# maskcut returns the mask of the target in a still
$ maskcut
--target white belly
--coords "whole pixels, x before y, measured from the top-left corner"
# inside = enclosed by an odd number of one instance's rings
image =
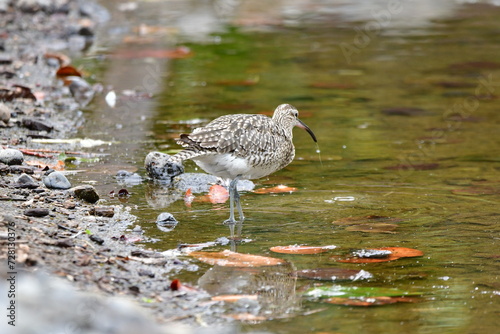
[[[228,153],[225,154],[209,155],[193,158],[196,164],[206,172],[213,175],[226,179],[233,179],[240,174],[242,179],[257,179],[268,175],[274,172],[279,168],[277,164],[269,164],[261,166],[254,166],[249,163],[247,159],[238,157]]]

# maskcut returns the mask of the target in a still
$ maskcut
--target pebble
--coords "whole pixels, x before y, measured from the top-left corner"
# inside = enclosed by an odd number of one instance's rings
[[[13,165],[11,166],[10,167],[10,172],[14,174],[18,174],[22,173],[29,174],[34,174],[35,167],[29,166],[17,165]]]
[[[158,152],[150,152],[145,159],[145,167],[150,177],[155,180],[165,180],[170,181],[174,177],[180,174],[184,173],[184,169],[181,164],[177,164],[169,163],[170,155],[164,153]]]
[[[50,132],[54,127],[53,125],[46,121],[41,120],[33,118],[26,118],[22,120],[22,126],[35,131],[45,131]]]
[[[77,102],[83,107],[90,103],[94,96],[94,90],[92,86],[88,82],[81,78],[76,76],[70,76],[65,79],[71,81],[69,87],[70,91],[74,98],[76,102]]]
[[[5,104],[0,102],[0,121],[2,121],[6,123],[6,125],[9,121],[11,117],[11,111],[9,107]]]
[[[158,229],[164,232],[169,232],[171,231],[177,226],[178,222],[172,214],[167,212],[162,212],[164,213],[159,214],[157,218],[156,222]]]
[[[24,173],[20,175],[20,177],[16,180],[15,187],[18,188],[26,188],[33,189],[38,187],[39,186],[37,182],[31,177],[28,175]]]
[[[80,185],[82,186],[77,186],[70,189],[69,192],[71,194],[78,198],[90,203],[95,203],[99,200],[99,196],[96,190],[93,186],[89,185]]]
[[[96,207],[91,210],[91,214],[93,214],[97,216],[105,217],[109,217],[110,218],[114,216],[115,212],[113,207]]]
[[[71,184],[65,176],[61,172],[55,171],[53,171],[48,174],[46,174],[43,178],[43,182],[47,188],[56,189],[67,189],[71,188]]]
[[[143,179],[139,174],[130,172],[123,170],[119,170],[121,171],[118,171],[115,177],[120,184],[133,185],[138,185],[142,183]]]
[[[32,209],[28,209],[23,212],[23,213],[25,216],[36,217],[43,217],[48,215],[49,214],[49,210],[45,208],[34,208]]]
[[[24,159],[24,157],[21,151],[14,149],[4,149],[0,150],[0,162],[1,162],[10,166],[11,165],[19,165],[23,163]]]

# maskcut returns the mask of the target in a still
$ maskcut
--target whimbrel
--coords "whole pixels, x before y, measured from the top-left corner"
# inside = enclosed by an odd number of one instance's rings
[[[281,104],[275,110],[272,118],[257,114],[235,114],[222,116],[212,121],[203,127],[197,128],[190,134],[181,134],[177,144],[182,145],[185,149],[171,157],[170,164],[181,163],[185,160],[191,159],[207,173],[220,177],[229,181],[230,208],[230,217],[224,223],[236,223],[234,212],[234,204],[236,204],[241,222],[244,218],[236,183],[241,179],[256,179],[264,177],[285,167],[294,159],[295,149],[292,141],[293,135],[292,129],[296,126],[306,130],[317,143],[316,138],[312,130],[299,119],[297,109],[289,104]]]

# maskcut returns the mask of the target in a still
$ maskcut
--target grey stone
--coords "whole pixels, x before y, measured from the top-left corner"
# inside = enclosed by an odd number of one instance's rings
[[[33,189],[38,187],[39,186],[37,182],[31,177],[28,175],[24,173],[22,174],[21,174],[19,178],[16,180],[15,187],[20,188],[26,188]]]
[[[24,159],[24,157],[21,151],[14,149],[2,149],[4,150],[0,150],[0,162],[1,162],[8,165],[19,165],[23,163]]]
[[[8,123],[11,117],[11,111],[9,107],[5,104],[0,102],[0,121],[2,121],[6,123]]]
[[[145,159],[145,167],[147,171],[149,176],[154,180],[158,180],[169,181],[174,177],[183,173],[184,173],[184,169],[181,164],[175,163],[170,162],[170,155],[164,153],[158,152],[150,152]]]
[[[47,188],[56,189],[67,189],[71,188],[71,184],[65,176],[61,172],[55,171],[43,177],[43,181],[45,185]]]
[[[169,232],[171,231],[177,226],[178,222],[172,214],[167,212],[162,212],[164,213],[159,214],[157,218],[156,222],[158,229],[164,232]]]
[[[90,203],[95,203],[99,200],[99,196],[96,190],[93,186],[89,185],[80,185],[82,186],[77,186],[70,189],[69,188],[69,193],[74,196]]]

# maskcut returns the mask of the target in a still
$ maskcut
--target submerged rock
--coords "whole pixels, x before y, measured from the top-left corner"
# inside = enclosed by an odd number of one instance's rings
[[[143,179],[139,174],[130,172],[123,170],[119,170],[121,171],[118,171],[115,177],[120,184],[133,185],[137,185],[142,183]]]
[[[184,169],[181,164],[175,163],[170,162],[170,155],[164,153],[158,152],[150,152],[145,159],[145,167],[147,171],[149,176],[154,180],[158,180],[169,181],[174,177],[183,173],[184,173]]]
[[[45,185],[47,188],[56,189],[67,189],[71,188],[71,184],[64,175],[60,172],[56,171],[52,171],[47,174],[43,177],[43,181]]]
[[[90,203],[95,203],[99,200],[99,196],[96,190],[93,186],[89,185],[80,185],[82,186],[77,186],[70,189],[69,192],[72,196],[73,195],[78,198]]]
[[[7,148],[9,149],[1,149],[0,152],[0,162],[1,162],[7,165],[19,165],[23,163],[24,159],[23,153],[20,151],[15,149],[11,149]]]
[[[172,214],[167,212],[162,212],[157,218],[156,222],[158,229],[159,229],[164,232],[169,232],[171,231],[177,226],[178,222]]]

